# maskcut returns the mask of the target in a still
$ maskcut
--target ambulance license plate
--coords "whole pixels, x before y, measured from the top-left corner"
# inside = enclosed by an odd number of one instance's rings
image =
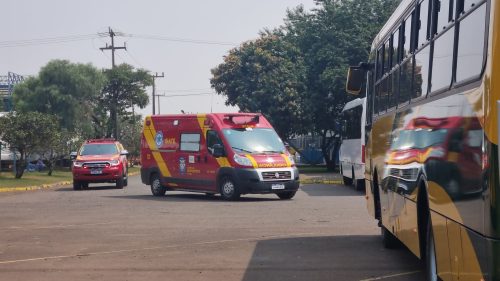
[[[91,172],[92,175],[97,175],[102,174],[102,170],[100,169],[92,169]]]
[[[285,184],[272,184],[271,187],[272,190],[281,190],[285,189]]]

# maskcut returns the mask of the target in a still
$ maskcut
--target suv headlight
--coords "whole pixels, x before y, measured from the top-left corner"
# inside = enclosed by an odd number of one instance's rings
[[[112,160],[109,162],[111,166],[118,166],[120,164],[119,160]]]
[[[83,166],[84,162],[78,161],[74,161],[73,164],[73,166],[79,168]]]
[[[242,166],[253,166],[251,161],[246,156],[242,156],[238,154],[234,154],[234,156],[233,158],[236,163]]]

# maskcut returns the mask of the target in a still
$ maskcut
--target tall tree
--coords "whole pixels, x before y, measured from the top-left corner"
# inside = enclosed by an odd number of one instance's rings
[[[21,112],[26,112],[35,111],[59,116],[59,123],[61,127],[71,131],[79,131],[90,136],[92,132],[92,117],[97,100],[101,92],[105,79],[101,72],[90,64],[75,64],[65,60],[53,60],[41,69],[38,76],[29,78],[15,88],[13,96],[16,111]]]
[[[53,136],[59,132],[58,118],[52,115],[36,112],[19,112],[17,113],[10,113],[0,118],[0,138],[12,148],[19,152],[20,158],[16,163],[16,173],[15,178],[21,178],[27,165],[27,160],[31,154],[48,149],[52,145],[46,141],[52,139]]]
[[[103,89],[99,100],[99,104],[101,112],[101,121],[107,116],[109,116],[109,121],[102,124],[107,126],[106,135],[115,137],[116,139],[120,138],[118,127],[119,123],[119,118],[131,113],[126,110],[133,106],[137,106],[142,109],[148,104],[149,98],[146,92],[146,87],[151,86],[153,82],[151,76],[146,70],[140,69],[135,70],[133,66],[126,64],[122,64],[114,68],[103,71],[108,81]]]
[[[340,113],[345,103],[351,99],[345,92],[345,80],[347,68],[351,65],[355,65],[368,59],[372,40],[401,0],[316,0],[317,7],[310,14],[299,8],[288,12],[285,22],[284,31],[287,39],[298,47],[303,55],[307,71],[307,82],[306,106],[311,114],[314,132],[321,137],[321,148],[330,169],[334,167],[333,159],[327,156],[330,149],[336,141],[338,145]]]
[[[278,31],[264,31],[257,40],[245,42],[241,46],[230,51],[228,55],[224,57],[224,62],[212,70],[213,77],[210,82],[216,93],[227,96],[226,105],[236,105],[244,112],[260,112],[268,117],[280,136],[285,139],[296,133],[303,132],[307,124],[302,104],[302,98],[300,93],[306,91],[303,82],[305,78],[304,64],[297,48],[283,40]]]

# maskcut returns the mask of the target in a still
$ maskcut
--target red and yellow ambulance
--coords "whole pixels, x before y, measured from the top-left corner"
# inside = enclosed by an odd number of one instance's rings
[[[292,199],[299,187],[299,173],[291,156],[269,122],[261,114],[247,113],[232,113],[227,114],[167,115],[146,116],[141,142],[141,178],[143,183],[151,186],[152,193],[156,196],[163,196],[167,190],[180,190],[215,194],[220,193],[225,200],[236,200],[243,194],[256,193],[260,194],[273,193],[282,199]]]

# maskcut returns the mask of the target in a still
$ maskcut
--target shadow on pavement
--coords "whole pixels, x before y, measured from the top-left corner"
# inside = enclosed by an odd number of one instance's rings
[[[304,184],[299,188],[310,196],[364,196],[366,192],[362,191],[357,191],[352,187],[347,186],[343,185],[329,184],[328,185],[324,184]]]
[[[423,264],[405,248],[391,250],[383,249],[380,236],[335,236],[331,237],[314,237],[278,239],[259,241],[256,246],[242,281],[267,280],[313,280],[317,281],[346,280],[362,280],[369,279],[374,280],[378,277],[396,275],[387,279],[392,281],[403,280],[425,280]]]
[[[108,198],[130,199],[137,200],[148,200],[163,201],[186,202],[200,201],[211,202],[209,201],[216,202],[239,203],[251,202],[255,202],[276,201],[290,202],[290,200],[281,200],[273,194],[269,195],[268,194],[269,198],[258,197],[248,197],[244,195],[237,201],[227,201],[223,200],[220,196],[216,195],[210,195],[193,193],[189,193],[181,194],[179,193],[171,194],[167,191],[166,195],[162,197],[156,197],[152,195],[134,195],[112,196],[105,196]]]
[[[83,190],[79,190],[75,191],[72,187],[69,187],[57,188],[56,191],[69,191],[78,192],[93,191],[106,190],[110,190],[117,189],[115,185],[100,185],[98,186],[94,185],[86,188],[81,189]],[[128,187],[123,187],[126,188]]]

